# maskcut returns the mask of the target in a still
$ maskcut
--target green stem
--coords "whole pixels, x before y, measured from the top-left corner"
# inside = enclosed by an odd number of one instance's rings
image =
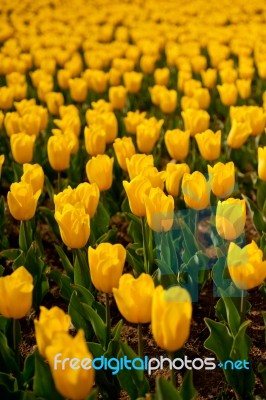
[[[144,354],[143,338],[142,331],[142,325],[140,322],[138,325],[138,354],[140,358],[143,358]]]
[[[144,260],[144,269],[146,273],[149,273],[149,266],[148,251],[148,247],[146,231],[145,222],[145,217],[141,217],[142,230],[143,242]]]
[[[24,230],[25,236],[25,238],[27,250],[30,248],[31,242],[29,235],[28,226],[27,222],[28,221],[24,220],[22,222]]]
[[[106,350],[108,346],[108,345],[111,335],[111,324],[110,311],[110,307],[109,294],[107,293],[105,293],[106,307],[106,324],[107,328],[106,345]]]
[[[80,249],[76,249],[76,254],[78,262],[80,266],[81,274],[82,274],[83,286],[86,288],[88,288],[86,276],[86,271],[84,269],[85,267],[80,253]]]
[[[172,366],[172,369],[170,370],[171,378],[171,382],[173,385],[175,389],[176,387],[176,383],[175,370]],[[169,352],[169,357],[171,360],[172,362],[174,359],[174,354],[173,352]]]
[[[241,290],[241,303],[240,308],[241,316],[243,314],[244,302],[244,290]]]
[[[58,188],[58,194],[61,190],[61,171],[58,171],[58,182],[57,180]]]

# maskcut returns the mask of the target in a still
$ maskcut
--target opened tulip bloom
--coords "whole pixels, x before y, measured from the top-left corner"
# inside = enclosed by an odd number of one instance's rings
[[[205,131],[209,128],[210,115],[204,110],[203,110],[188,109],[182,112],[181,113],[182,117],[184,121],[185,129],[190,131],[191,136],[195,136],[197,133],[201,133]]]
[[[32,293],[34,288],[32,275],[28,272],[24,266],[18,268],[10,275],[0,278],[0,294],[1,298],[0,309],[0,314],[7,318],[19,319],[25,316],[30,310],[32,306]]]
[[[151,320],[151,310],[153,294],[155,289],[154,284],[152,277],[148,274],[142,273],[138,278],[134,278],[131,274],[126,274],[122,275],[119,281],[119,287],[113,289],[113,294],[120,312],[126,320],[132,323],[149,323]]]
[[[44,179],[44,172],[42,168],[39,164],[29,164],[25,163],[27,164],[23,164],[23,174],[21,178],[21,181],[26,183],[31,184],[34,193],[38,192],[39,190],[43,191]]]
[[[41,189],[34,193],[32,185],[24,182],[15,183],[11,184],[10,189],[7,196],[7,201],[10,212],[13,217],[18,220],[22,221],[31,219],[35,214],[38,200],[41,193]]]
[[[229,247],[227,259],[227,263],[229,271],[231,278],[236,286],[241,290],[248,290],[256,287],[263,283],[263,282],[266,277],[266,261],[263,261],[263,252],[253,240],[251,243],[242,248],[238,246],[233,242],[231,242]]]
[[[76,196],[77,201],[80,201],[83,205],[87,214],[89,214],[90,218],[93,218],[97,209],[99,203],[100,193],[99,189],[96,183],[88,184],[90,183],[85,182],[80,184],[79,184],[75,190]]]
[[[230,198],[226,200],[218,203],[216,213],[216,228],[219,235],[223,238],[227,240],[234,240],[238,238],[242,234],[244,230],[246,219],[246,204],[244,200]]]
[[[113,288],[117,288],[119,284],[119,280],[122,274],[125,262],[126,256],[126,250],[121,244],[117,244],[113,245],[109,243],[100,243],[96,249],[89,247],[88,251],[89,269],[90,267],[91,278],[92,282],[96,289],[101,291],[105,293],[112,293]]]
[[[154,159],[152,155],[138,154],[134,154],[130,159],[126,159],[127,168],[129,176],[131,180],[141,173],[143,170],[154,166]]]
[[[162,286],[157,286],[154,292],[152,304],[152,330],[153,336],[158,346],[165,350],[172,352],[180,349],[183,347],[189,336],[192,314],[192,305],[190,296],[187,290],[177,286],[173,286],[165,291]]]

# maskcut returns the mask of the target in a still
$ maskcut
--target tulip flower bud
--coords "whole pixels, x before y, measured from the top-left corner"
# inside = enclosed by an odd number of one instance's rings
[[[0,294],[1,298],[0,307],[0,314],[7,318],[19,319],[23,317],[30,311],[32,304],[32,293],[34,288],[32,275],[28,272],[24,266],[20,266],[10,275],[4,277],[0,277]]]
[[[175,130],[167,130],[165,134],[165,139],[164,137],[166,147],[169,154],[174,160],[179,161],[184,159],[187,157],[189,150],[190,132],[188,131],[182,131],[178,129],[173,129]]]
[[[237,77],[237,71],[233,68],[225,68],[220,70],[219,74],[221,78],[222,84],[232,84],[236,81]]]
[[[162,286],[157,286],[154,292],[152,304],[152,330],[153,336],[157,344],[163,349],[172,352],[181,349],[187,340],[189,336],[192,314],[192,305],[189,293],[184,289],[178,286],[173,286],[166,290],[164,290]]]
[[[215,160],[220,157],[221,147],[221,132],[220,130],[215,133],[209,129],[204,132],[199,134],[196,134],[195,137],[201,156],[206,160],[211,161]]]
[[[212,192],[218,197],[225,198],[231,195],[234,190],[235,182],[235,168],[233,162],[229,162],[225,164],[219,162],[212,167],[208,164],[208,170],[209,178],[212,183]]]
[[[15,134],[18,134],[21,130],[20,126],[20,122],[21,118],[18,112],[7,112],[5,116],[4,123],[5,129],[8,136],[10,137]]]
[[[185,80],[184,87],[184,92],[185,96],[192,97],[195,90],[202,87],[202,85],[200,81],[195,79],[191,79],[186,81]]]
[[[113,166],[114,158],[111,158],[106,155],[98,155],[90,159],[86,165],[86,171],[88,179],[90,183],[96,183],[100,191],[105,191],[111,188],[113,180]]]
[[[122,275],[119,281],[119,287],[113,289],[113,294],[119,310],[123,317],[128,321],[132,323],[149,323],[151,320],[151,314],[152,300],[155,288],[154,283],[152,277],[148,274],[142,273],[138,278],[134,278],[131,274],[126,274]]]
[[[154,71],[156,59],[156,57],[152,55],[147,54],[146,56],[145,54],[141,57],[140,62],[140,66],[142,71],[146,74],[152,74]]]
[[[84,133],[85,141],[85,146],[87,151],[90,156],[95,156],[99,154],[103,154],[105,153],[106,143],[106,135],[104,129],[100,126],[102,125],[93,124],[88,127],[85,127]]]
[[[251,95],[251,79],[238,79],[236,82],[237,89],[240,97],[242,99],[248,99]]]
[[[73,400],[79,400],[87,398],[94,384],[95,372],[91,365],[93,358],[87,347],[85,336],[83,331],[79,330],[75,338],[64,332],[57,333],[53,339],[51,344],[46,348],[46,355],[57,391],[65,398]],[[74,368],[70,362],[75,361]],[[77,360],[80,364],[78,369],[77,367]]]
[[[125,87],[121,86],[114,86],[109,89],[109,100],[115,110],[120,110],[126,107],[126,95],[127,91]]]
[[[69,87],[69,83],[71,76],[71,72],[65,69],[59,69],[57,73],[57,78],[59,87],[62,89],[68,89]]]
[[[142,78],[143,80],[143,75],[144,74],[133,71],[129,72],[125,72],[124,77],[123,75],[126,90],[128,91],[126,92],[132,93],[134,94],[139,92],[141,88]]]
[[[54,170],[59,172],[64,170],[68,168],[69,167],[70,159],[70,150],[71,150],[63,134],[61,135],[51,136],[48,140],[47,149],[49,162],[51,166]]]
[[[119,280],[122,274],[125,262],[126,256],[126,250],[121,244],[117,244],[113,245],[109,243],[102,243],[97,246],[96,250],[89,246],[88,253],[88,258],[91,277],[92,282],[96,289],[105,293],[112,293],[113,288],[117,288],[119,284]]]
[[[154,166],[154,159],[152,155],[138,154],[134,154],[130,159],[126,159],[127,168],[130,179],[131,180],[142,172],[143,170]]]
[[[166,114],[170,114],[174,112],[177,106],[177,91],[173,90],[165,90],[167,91],[163,91],[160,96],[160,100],[159,104],[161,111],[165,113]]]
[[[13,89],[9,87],[3,86],[1,87],[0,88],[0,109],[3,110],[11,109],[13,104],[13,100],[14,98]]]
[[[166,175],[166,189],[167,193],[174,197],[178,197],[181,181],[182,179],[184,174],[190,172],[190,169],[188,165],[184,163],[180,164],[175,164],[169,163],[167,164]]]
[[[34,145],[36,138],[35,136],[30,136],[25,133],[18,133],[16,134],[11,136],[10,141],[12,155],[15,161],[18,163],[22,164],[31,162],[33,157],[33,153]]]
[[[264,147],[259,147],[258,150],[258,175],[261,180],[266,181],[266,146]]]
[[[69,85],[71,98],[76,102],[80,103],[85,101],[87,96],[88,91],[86,82],[84,79],[80,78],[69,79]]]
[[[67,204],[63,207],[62,212],[56,211],[54,216],[59,226],[61,237],[65,245],[73,249],[77,249],[81,248],[85,246],[89,238],[90,234],[90,216],[86,212],[84,206],[80,203],[76,203],[75,206]]]
[[[24,182],[15,183],[11,184],[10,189],[7,196],[7,201],[10,212],[13,217],[14,218],[22,221],[31,219],[35,215],[38,199],[41,193],[41,189],[34,193],[32,185]]]
[[[129,201],[129,205],[132,213],[137,216],[141,217],[146,215],[145,200],[145,195],[148,195],[152,187],[150,182],[145,176],[138,175],[129,182],[123,180],[123,185],[127,195]]]
[[[198,171],[196,171],[191,174],[185,173],[183,177],[182,184],[182,189],[184,197],[184,200],[187,206],[191,208],[196,210],[200,210],[204,209],[209,206],[210,192],[209,182],[207,182],[203,174]]]
[[[233,242],[231,242],[228,250],[227,261],[228,268],[231,278],[236,286],[241,290],[247,290],[252,289],[262,284],[266,277],[266,261],[263,261],[263,254],[262,250],[258,247],[254,240],[251,243],[242,248],[238,246]]]
[[[148,126],[143,123],[139,125],[138,125],[136,130],[137,142],[138,149],[142,152],[147,154],[151,152],[159,138],[156,127],[154,126]]]
[[[242,234],[244,230],[246,219],[246,205],[244,200],[230,198],[224,201],[218,201],[216,213],[216,228],[219,235],[223,238],[227,240],[234,240],[238,238]]]
[[[238,92],[237,93],[237,88],[234,83],[225,83],[222,85],[217,85],[217,87],[220,97],[222,104],[226,106],[232,106],[237,102]]]
[[[61,192],[56,195],[54,195],[55,211],[59,211],[61,213],[63,209],[63,208],[66,204],[70,204],[75,205],[79,200],[77,196],[77,191],[69,186]]]
[[[27,133],[29,135],[33,135],[37,137],[38,137],[41,131],[41,116],[32,112],[28,112],[23,115],[19,121],[20,131],[23,132]]]
[[[85,182],[80,184],[79,184],[75,190],[76,194],[77,200],[81,202],[85,208],[86,213],[89,214],[90,218],[93,218],[97,209],[99,203],[100,193],[99,189],[96,183],[88,184],[90,183]]]
[[[154,78],[156,85],[158,85],[167,86],[169,82],[170,74],[170,70],[167,68],[157,68],[154,72]]]
[[[115,153],[119,166],[125,171],[127,171],[127,168],[126,159],[130,159],[135,153],[135,148],[132,140],[131,137],[124,137],[121,139],[119,138],[115,139],[115,141],[113,145]]]
[[[59,332],[68,332],[71,321],[70,315],[63,313],[65,312],[56,306],[49,309],[45,308],[44,306],[40,306],[40,313],[39,320],[35,319],[34,321],[35,331],[35,335],[38,348],[40,354],[45,358],[46,356],[46,348],[53,343],[53,339],[55,334]]]
[[[49,111],[51,115],[58,115],[59,113],[59,107],[63,105],[64,103],[64,97],[62,93],[60,92],[51,92],[47,94],[46,99],[47,106]]]
[[[261,135],[265,130],[266,120],[266,114],[262,108],[260,107],[254,106],[251,106],[247,107],[247,119],[250,123],[251,130],[251,134],[255,136]]]
[[[93,90],[97,93],[103,93],[106,91],[108,80],[109,79],[108,74],[103,71],[99,70],[94,70],[91,79],[91,86]]]
[[[118,134],[118,122],[115,113],[111,112],[105,112],[100,114],[99,118],[97,118],[96,123],[99,123],[105,131],[106,138],[105,139],[107,144],[113,143],[113,142],[116,138]]]
[[[210,104],[211,100],[210,94],[207,88],[197,88],[199,89],[195,89],[193,93],[193,97],[197,102],[199,106],[199,108],[204,110],[208,109]]]
[[[227,138],[227,142],[228,146],[234,149],[239,148],[245,143],[251,133],[251,127],[249,122],[248,121],[242,122],[238,122],[237,120],[233,120],[230,132],[229,133]]]
[[[206,88],[211,89],[215,87],[217,79],[217,70],[215,69],[208,69],[205,71],[201,71],[201,76],[203,84]]]
[[[146,209],[147,221],[149,226],[152,230],[156,232],[169,231],[173,225],[174,207],[174,200],[172,196],[166,196],[163,191],[159,188],[152,188],[150,191],[148,197],[147,194],[144,201]]]
[[[138,125],[142,123],[145,118],[146,114],[146,112],[141,112],[138,110],[134,112],[130,111],[129,111],[124,119],[124,121],[127,133],[132,134],[132,135],[136,134],[136,130]]]
[[[39,164],[29,164],[25,163],[27,164],[23,164],[23,174],[21,178],[21,181],[26,183],[31,184],[31,185],[33,189],[33,193],[35,193],[43,190],[44,180],[44,172],[42,168]]]
[[[197,133],[201,133],[205,131],[209,128],[209,124],[210,116],[205,110],[189,109],[186,110],[181,112],[182,117],[184,121],[185,129],[190,131],[191,136],[195,136]]]

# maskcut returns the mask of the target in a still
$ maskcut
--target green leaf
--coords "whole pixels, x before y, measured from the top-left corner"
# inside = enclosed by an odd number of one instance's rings
[[[249,208],[251,215],[251,216],[256,227],[259,231],[266,231],[266,223],[263,216],[262,212],[258,209],[256,205],[252,200],[245,196],[246,195],[241,194],[241,195],[245,200]]]
[[[113,227],[113,228],[108,230],[107,232],[102,235],[96,240],[96,244],[99,245],[100,243],[107,242],[115,244],[116,242],[117,232],[117,228]]]
[[[106,326],[102,319],[101,318],[93,308],[87,304],[81,303],[84,310],[84,315],[86,319],[90,322],[93,328],[94,332],[98,339],[101,345],[104,347],[106,342],[107,333]]]
[[[82,249],[76,249],[76,256],[74,264],[74,283],[78,285],[84,286],[84,287],[89,289],[92,288],[90,276],[90,272],[87,259],[85,257],[82,251]]]
[[[53,186],[50,182],[50,181],[46,175],[45,176],[44,185],[47,192],[51,200],[54,201],[54,190]]]
[[[233,339],[226,325],[222,324],[224,323],[214,321],[208,318],[203,318],[210,332],[210,336],[206,340],[204,343],[204,347],[209,350],[213,352],[220,361],[223,362],[229,359],[230,354],[233,343]]]
[[[9,374],[4,373],[0,372],[0,389],[3,385],[8,391],[13,392],[17,389],[17,383],[16,378]]]
[[[224,302],[226,311],[227,321],[231,331],[233,335],[234,338],[238,332],[241,322],[241,318],[239,313],[234,303],[231,298],[226,295],[222,297],[222,298]]]
[[[93,295],[90,290],[80,285],[71,285],[77,292],[79,296],[80,300],[81,303],[85,303],[91,306],[92,306],[93,309],[95,309],[102,319],[105,321],[105,308],[102,304],[95,300],[94,296]]]
[[[93,389],[89,395],[84,399],[87,400],[97,400],[98,398],[98,393],[96,389]]]
[[[187,371],[183,379],[181,387],[179,391],[178,392],[179,397],[180,395],[180,400],[191,400],[195,399],[198,393],[193,384],[193,375],[192,371]]]
[[[66,254],[65,253],[62,247],[55,244],[55,248],[60,258],[67,275],[71,278],[72,282],[74,279],[74,270],[73,266],[70,261]]]
[[[110,214],[101,202],[99,202],[96,212],[94,216],[91,220],[91,231],[96,240],[99,238],[108,231],[108,229],[110,221]]]
[[[87,341],[92,339],[92,327],[90,323],[88,323],[88,321],[85,315],[85,313],[80,301],[75,291],[73,291],[69,304],[68,309],[68,313],[70,316],[73,324],[77,330],[82,329],[84,330],[85,336]]]
[[[143,257],[138,256],[136,252],[140,247],[141,249],[143,245],[139,243],[135,243],[133,244],[129,244],[126,248],[127,253],[126,255],[126,259],[129,264],[130,264],[134,271],[134,274],[137,278],[141,273],[145,272],[144,269],[144,264]]]
[[[156,400],[182,400],[182,397],[179,395],[174,387],[171,382],[168,381],[163,378],[160,378],[156,380]]]
[[[55,281],[60,288],[60,294],[62,298],[69,302],[73,291],[71,279],[65,274],[64,274],[59,271],[54,269],[48,274],[51,279]]]
[[[0,257],[6,258],[11,261],[13,261],[20,256],[23,252],[21,249],[8,249],[6,250],[2,250],[4,251],[0,252]]]
[[[25,359],[23,371],[22,373],[24,384],[28,384],[34,378],[35,366],[35,350],[32,354],[28,355],[26,359]]]
[[[246,331],[247,327],[251,324],[251,321],[247,321],[243,322],[234,338],[233,344],[232,347],[230,354],[230,358],[234,359],[235,360],[246,360],[248,359],[249,351],[251,344],[251,339],[246,335]]]
[[[266,391],[266,365],[262,364],[264,363],[259,363],[258,368],[258,372],[261,374],[264,388]]]
[[[58,225],[54,217],[54,211],[47,208],[47,207],[42,206],[38,208],[37,213],[39,213],[40,216],[45,219],[50,226],[57,239],[61,239],[61,237]]]

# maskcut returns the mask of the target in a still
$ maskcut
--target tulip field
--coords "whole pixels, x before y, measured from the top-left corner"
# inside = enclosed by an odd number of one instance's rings
[[[0,0],[0,400],[266,400],[266,28],[266,2],[262,0],[208,0],[93,0]]]

